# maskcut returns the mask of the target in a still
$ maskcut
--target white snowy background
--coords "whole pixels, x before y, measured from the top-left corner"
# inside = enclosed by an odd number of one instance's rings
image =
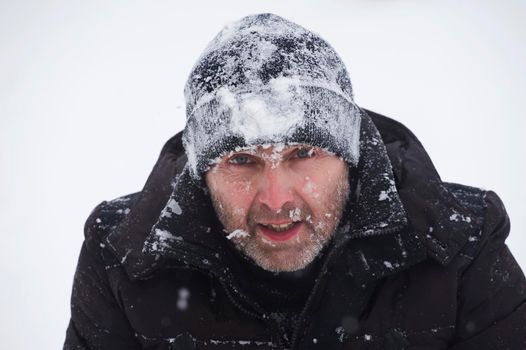
[[[195,60],[212,37],[226,24],[248,14],[272,11],[321,34],[336,48],[349,69],[358,104],[403,122],[416,134],[427,149],[443,179],[494,190],[502,197],[511,218],[512,231],[508,244],[522,267],[526,267],[525,169],[526,130],[524,97],[526,90],[526,1],[456,0],[254,1],[50,1],[0,0],[0,212],[1,234],[0,330],[3,349],[60,349],[69,317],[69,301],[72,280],[83,235],[83,223],[93,207],[101,201],[140,190],[165,140],[184,127],[183,85]]]

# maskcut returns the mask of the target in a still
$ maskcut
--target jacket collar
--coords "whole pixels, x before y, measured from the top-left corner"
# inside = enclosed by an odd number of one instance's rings
[[[412,133],[401,124],[378,114],[364,110],[362,116],[359,167],[350,171],[355,187],[347,222],[342,225],[335,247],[344,247],[340,259],[358,281],[374,280],[397,272],[425,259],[426,255],[443,264],[447,264],[467,240],[468,235],[458,231],[475,230],[474,214],[467,211],[443,185],[430,159],[420,143]],[[229,242],[212,229],[218,225],[205,187],[191,176],[187,166],[180,167],[186,162],[179,134],[171,139],[173,153],[165,146],[144,189],[127,217],[105,238],[132,280],[148,278],[155,270],[167,265],[188,265],[200,267],[220,276],[228,277],[235,268],[229,253]],[[151,182],[156,181],[155,170],[162,165],[170,155],[178,154],[179,172],[173,179],[170,189],[152,190]],[[166,178],[163,183],[171,183]]]
[[[426,151],[420,142],[412,132],[399,122],[373,112],[367,111],[382,135],[393,169],[399,195],[406,211],[413,231],[420,237],[426,248],[428,256],[439,263],[445,265],[450,263],[467,241],[469,236],[477,234],[480,230],[483,218],[472,208],[465,205],[448,187],[441,179]]]

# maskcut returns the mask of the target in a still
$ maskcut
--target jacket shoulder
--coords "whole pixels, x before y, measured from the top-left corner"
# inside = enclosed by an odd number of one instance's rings
[[[484,217],[485,199],[488,191],[480,188],[459,184],[458,183],[444,182],[443,184],[450,193],[464,206],[468,208],[474,212],[479,216]]]
[[[510,232],[510,220],[502,200],[494,191],[485,191],[484,196],[484,214],[483,225],[480,232],[479,237],[475,237],[468,240],[478,242],[477,253],[484,246],[489,245],[488,249],[496,249],[503,246],[506,239]]]
[[[484,217],[483,224],[478,235],[470,237],[467,244],[460,253],[457,261],[460,262],[459,277],[457,325],[453,349],[457,350],[478,348],[505,349],[523,349],[526,339],[524,328],[526,317],[526,304],[525,300],[526,280],[520,267],[505,243],[510,231],[510,221],[503,203],[497,194],[492,191],[485,191],[484,200]]]
[[[133,205],[138,199],[140,192],[124,195],[108,201],[104,201],[97,205],[92,211],[85,222],[84,229],[85,241],[89,249],[95,246],[100,247],[103,238],[113,231],[119,224],[129,213]]]
[[[508,236],[510,231],[510,221],[506,210],[502,200],[494,191],[453,183],[443,183],[446,187],[462,206],[466,207],[470,212],[474,214],[472,220],[476,223],[474,229],[466,232],[467,238],[466,243],[459,252],[458,257],[463,260],[467,260],[468,265],[480,254],[482,250],[496,250],[503,247],[505,240]]]

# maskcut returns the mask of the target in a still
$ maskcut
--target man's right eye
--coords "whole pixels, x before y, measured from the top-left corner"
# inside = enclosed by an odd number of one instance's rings
[[[253,163],[253,161],[250,156],[243,154],[238,154],[240,155],[235,155],[231,157],[228,161],[229,164],[238,165],[244,165]]]

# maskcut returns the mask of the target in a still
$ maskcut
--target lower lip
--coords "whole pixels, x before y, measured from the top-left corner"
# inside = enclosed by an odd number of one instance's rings
[[[274,241],[285,241],[295,236],[299,231],[301,227],[302,223],[297,223],[289,229],[285,231],[279,232],[277,232],[266,227],[262,225],[258,225],[259,228],[262,233],[267,237]]]

